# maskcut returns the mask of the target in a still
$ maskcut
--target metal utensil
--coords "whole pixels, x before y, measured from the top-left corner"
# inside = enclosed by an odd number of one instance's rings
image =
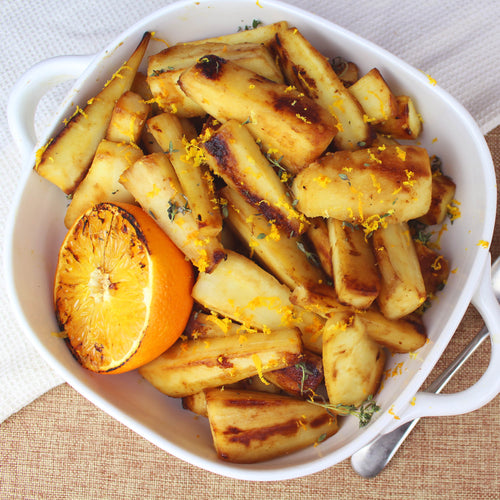
[[[379,474],[390,461],[403,442],[418,422],[418,418],[404,424],[390,432],[380,436],[368,444],[352,455],[351,460],[352,468],[360,475],[366,478],[372,478]],[[488,329],[484,326],[482,329],[446,369],[429,386],[426,390],[428,392],[439,393],[453,376],[489,335]],[[500,301],[500,258],[497,258],[493,265],[491,274],[493,289],[498,300]]]

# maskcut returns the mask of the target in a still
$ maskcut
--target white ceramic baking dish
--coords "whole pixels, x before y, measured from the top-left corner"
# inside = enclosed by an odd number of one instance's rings
[[[414,417],[448,415],[470,412],[485,404],[498,394],[500,387],[500,310],[491,289],[488,245],[493,233],[496,209],[496,183],[491,157],[480,131],[464,108],[423,74],[382,49],[334,24],[286,4],[269,0],[203,0],[175,3],[147,17],[117,37],[100,53],[94,56],[63,56],[43,61],[29,70],[13,89],[8,108],[9,125],[23,155],[24,173],[9,222],[5,263],[8,288],[13,307],[25,331],[42,356],[74,388],[99,407],[162,449],[192,464],[225,476],[248,480],[281,480],[314,473],[344,460],[375,437]],[[134,372],[122,375],[101,376],[82,369],[73,358],[63,341],[51,334],[57,330],[51,298],[53,277],[59,246],[65,233],[63,221],[67,200],[63,193],[33,172],[35,150],[60,128],[63,118],[72,114],[76,104],[82,104],[95,94],[135,48],[145,31],[155,31],[157,36],[171,43],[234,32],[240,26],[251,24],[255,18],[267,24],[282,19],[298,27],[325,55],[345,57],[356,62],[363,73],[377,66],[395,92],[411,95],[425,121],[421,144],[442,158],[445,170],[456,182],[461,215],[441,237],[442,251],[450,259],[452,272],[446,287],[425,317],[430,342],[414,356],[400,355],[389,357],[387,369],[394,368],[399,374],[384,381],[383,388],[376,398],[382,409],[366,428],[360,429],[354,417],[345,418],[338,434],[317,446],[275,460],[253,465],[236,465],[219,461],[214,451],[207,422],[182,409],[179,401],[163,396]],[[481,379],[466,391],[451,395],[432,395],[417,392],[448,343],[471,301],[480,312],[492,333],[491,363]],[[33,122],[37,101],[52,85],[66,79],[77,80],[53,122],[41,137],[35,138]],[[160,41],[153,41],[148,53],[154,53],[165,47]]]

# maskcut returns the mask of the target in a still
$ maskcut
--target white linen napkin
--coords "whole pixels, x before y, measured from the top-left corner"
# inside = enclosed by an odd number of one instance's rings
[[[383,47],[432,77],[467,108],[485,133],[500,124],[500,32],[497,27],[500,16],[500,3],[496,0],[479,0],[473,3],[462,0],[439,2],[435,0],[406,1],[340,0],[287,0],[291,4],[324,17]],[[0,202],[0,231],[3,249],[6,222],[21,170],[21,158],[8,130],[6,112],[9,93],[14,84],[27,69],[37,62],[56,55],[97,53],[120,33],[140,19],[172,1],[160,0],[147,0],[140,2],[133,0],[92,0],[80,1],[34,0],[25,3],[14,0],[2,0],[0,39],[0,67],[2,71],[0,82],[0,108],[3,118],[0,128]],[[3,328],[0,332],[0,423],[20,409],[63,380],[42,360],[19,327],[3,288],[0,292],[0,316]],[[36,114],[36,131],[43,130],[50,122],[51,117],[68,88],[63,86],[50,91],[41,101]],[[265,5],[264,0],[256,4]]]

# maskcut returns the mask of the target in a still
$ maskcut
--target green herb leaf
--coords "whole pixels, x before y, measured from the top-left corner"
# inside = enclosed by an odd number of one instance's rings
[[[300,393],[302,395],[303,395],[304,385],[305,381],[308,379],[309,375],[314,375],[312,374],[314,373],[309,370],[304,362],[300,362],[296,364],[295,365],[296,368],[301,370]]]
[[[316,254],[307,250],[302,242],[298,241],[297,242],[297,247],[305,254],[307,258],[311,263],[317,267],[321,266],[319,258]]]
[[[174,149],[172,141],[170,141],[169,144],[169,148],[168,152],[169,154],[174,153],[180,151],[176,149]]]

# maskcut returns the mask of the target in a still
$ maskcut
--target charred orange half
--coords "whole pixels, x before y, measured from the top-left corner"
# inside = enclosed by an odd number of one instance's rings
[[[60,249],[55,279],[54,294],[55,308],[58,322],[76,359],[87,369],[101,373],[121,373],[137,368],[157,357],[176,341],[185,327],[193,305],[191,294],[194,279],[192,266],[152,218],[138,206],[119,203],[101,203],[84,213],[70,229]]]

